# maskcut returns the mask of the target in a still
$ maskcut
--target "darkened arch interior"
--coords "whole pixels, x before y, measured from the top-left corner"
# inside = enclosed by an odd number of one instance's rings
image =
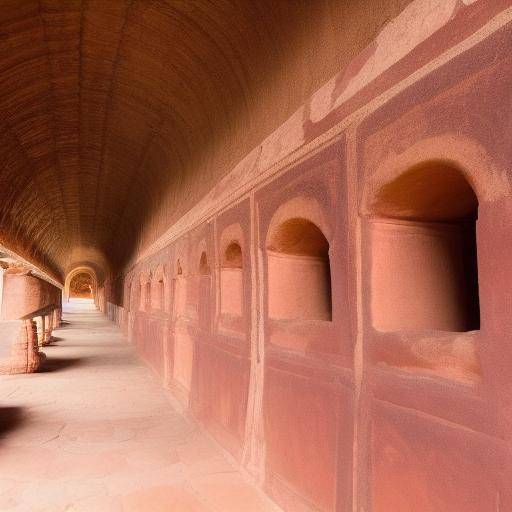
[[[269,315],[273,318],[287,320],[332,320],[332,306],[331,273],[329,251],[329,242],[319,227],[308,219],[299,217],[294,217],[284,221],[276,227],[270,235],[267,250],[268,264]]]
[[[223,255],[222,266],[224,268],[234,268],[243,269],[243,257],[241,245],[238,241],[233,241],[228,244],[225,250]]]
[[[202,275],[210,275],[210,268],[208,263],[208,259],[205,251],[204,250],[201,254],[199,264],[199,273]]]
[[[478,213],[478,197],[463,172],[450,162],[432,160],[416,164],[382,187],[377,194],[372,209],[371,233],[372,283],[372,309],[375,326],[383,330],[408,330],[427,329],[451,331],[465,331],[478,329],[480,325],[476,224]]]
[[[475,220],[478,212],[478,199],[471,185],[463,173],[454,164],[440,160],[432,160],[417,164],[404,172],[388,183],[381,187],[372,206],[373,214],[384,217],[415,221],[434,222],[458,222]]]
[[[318,257],[329,260],[329,243],[319,227],[309,220],[304,218],[297,217],[289,219],[280,224],[274,231],[271,236],[268,249],[274,251],[286,254]]]

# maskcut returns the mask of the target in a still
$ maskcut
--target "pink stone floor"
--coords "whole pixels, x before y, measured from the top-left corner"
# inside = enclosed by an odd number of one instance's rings
[[[119,329],[89,304],[80,303],[68,308],[64,317],[67,324],[53,333],[58,340],[44,350],[48,357],[47,370],[37,374],[0,376],[0,510],[16,512],[70,512],[75,511],[108,512],[267,512],[279,510],[265,496],[238,473],[219,447],[192,422],[176,410],[151,372],[139,362],[132,348],[126,344]]]

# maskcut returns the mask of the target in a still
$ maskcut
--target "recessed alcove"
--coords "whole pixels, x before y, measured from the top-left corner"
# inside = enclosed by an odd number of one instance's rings
[[[200,258],[199,267],[199,274],[202,275],[210,275],[210,268],[208,263],[208,259],[205,251],[204,253],[204,250],[201,254]]]
[[[149,281],[145,283],[145,309],[149,311],[151,308],[151,282]]]
[[[175,317],[179,317],[185,314],[186,308],[186,280],[183,271],[183,267],[179,258],[176,265],[176,274],[174,282],[174,313]]]
[[[374,328],[381,331],[411,331],[432,330],[461,332],[479,329],[480,324],[476,240],[476,222],[478,210],[478,199],[473,189],[461,171],[451,164],[439,161],[429,161],[411,168],[380,189],[372,206],[372,215],[369,224],[371,263],[371,309]]]
[[[127,286],[124,301],[125,308],[129,311],[131,310],[131,306],[132,306],[131,302],[132,298],[131,299],[132,291],[132,281],[130,280]]]
[[[304,218],[296,217],[284,221],[271,232],[267,248],[268,264],[268,310],[270,318],[280,320],[320,320],[329,321],[332,317],[331,278],[329,254],[329,243],[319,227],[312,222]]]
[[[241,317],[243,313],[243,260],[242,249],[240,245],[237,241],[231,241],[222,255],[220,276],[221,296],[221,314]]]
[[[154,285],[152,305],[154,309],[164,309],[165,284],[163,276],[159,276],[156,281]]]
[[[151,307],[151,284],[150,277],[141,274],[140,281],[139,306],[140,311],[148,311]]]

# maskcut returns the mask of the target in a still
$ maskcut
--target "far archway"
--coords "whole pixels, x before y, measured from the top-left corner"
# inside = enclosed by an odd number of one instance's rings
[[[75,298],[86,299],[93,299],[93,281],[92,276],[88,273],[82,272],[74,275],[70,282],[69,291],[69,298],[71,299]]]
[[[81,299],[82,300],[92,300],[98,307],[98,302],[100,298],[98,295],[98,281],[96,273],[93,268],[86,266],[80,266],[69,272],[66,278],[63,293],[63,298],[64,302],[68,302],[71,300]]]

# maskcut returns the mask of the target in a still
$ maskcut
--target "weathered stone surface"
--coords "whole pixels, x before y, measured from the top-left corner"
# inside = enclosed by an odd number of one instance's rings
[[[439,0],[272,2],[7,1],[0,6],[0,108],[4,111],[0,200],[0,240],[64,284],[64,301],[71,296],[73,278],[86,273],[94,299],[89,312],[75,316],[84,329],[82,342],[98,337],[109,348],[111,328],[98,324],[95,306],[119,324],[131,345],[171,392],[175,407],[197,419],[260,487],[288,512],[482,512],[512,510],[512,353],[510,349],[512,269],[512,148],[511,144],[512,0]],[[217,511],[258,509],[260,495],[235,476],[210,443],[169,412],[136,377],[121,394],[122,377],[113,368],[124,355],[106,350],[84,372],[106,380],[93,406],[85,392],[66,395],[65,413],[76,413],[77,424],[68,424],[52,438],[60,422],[55,417],[35,438],[64,443],[68,452],[51,462],[46,444],[20,452],[35,454],[25,465],[8,464],[12,473],[58,479],[62,473],[84,485],[44,486],[44,498],[54,508],[90,509],[133,510],[166,506]],[[27,285],[22,299],[1,308],[46,316],[42,339],[46,343],[60,313],[35,309],[42,293]],[[35,368],[33,329],[25,324],[14,355],[19,368]],[[7,510],[19,503],[32,510],[43,491],[17,487],[17,493],[5,493]]]
[[[11,346],[9,357],[0,360],[0,373],[7,374],[32,373],[38,370],[45,358],[45,354],[38,351],[37,327],[35,322],[31,320],[20,320],[13,322],[1,322],[0,334],[2,338],[2,345],[10,344]]]

